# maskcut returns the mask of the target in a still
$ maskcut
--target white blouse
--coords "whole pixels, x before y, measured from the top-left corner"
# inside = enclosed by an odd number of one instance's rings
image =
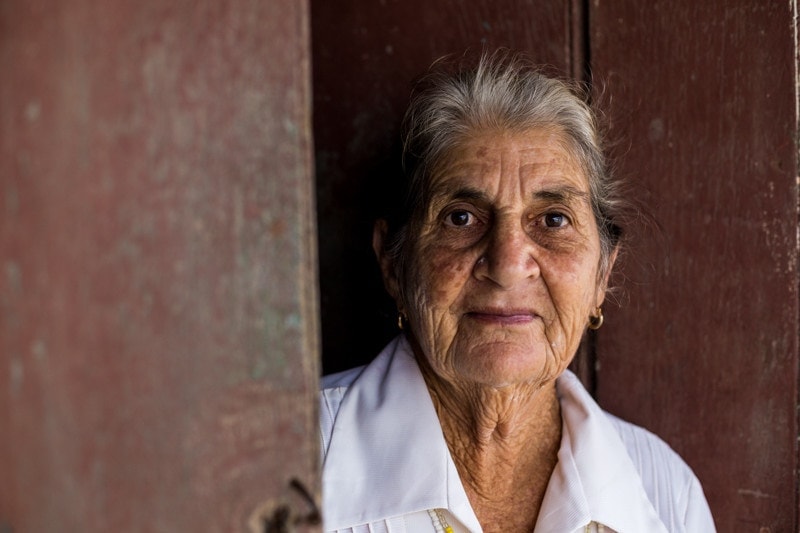
[[[321,397],[322,477],[324,530],[328,532],[377,533],[482,532],[450,455],[430,396],[406,338],[398,335],[369,365],[323,378]],[[534,533],[582,533],[587,532],[628,533],[713,533],[716,529],[701,487],[691,469],[667,444],[653,434],[602,411],[575,376],[568,371],[556,380],[563,422],[557,465],[549,481]]]

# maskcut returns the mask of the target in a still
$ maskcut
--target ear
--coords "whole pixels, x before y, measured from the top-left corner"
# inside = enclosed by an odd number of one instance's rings
[[[598,286],[596,307],[600,307],[604,301],[612,271],[618,255],[619,250],[619,246],[615,246],[608,259],[606,270]]]
[[[398,306],[398,309],[402,307],[399,301],[399,283],[396,276],[393,262],[385,251],[385,243],[388,230],[388,222],[384,219],[379,219],[374,222],[373,230],[372,247],[379,265],[385,287],[390,296],[394,299]]]

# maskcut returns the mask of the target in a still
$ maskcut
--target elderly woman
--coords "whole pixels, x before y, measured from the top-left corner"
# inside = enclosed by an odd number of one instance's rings
[[[546,77],[518,55],[505,52],[483,55],[473,67],[438,62],[418,85],[405,118],[404,151],[407,193],[397,215],[376,223],[372,242],[388,292],[397,304],[400,333],[368,366],[325,377],[322,390],[323,508],[325,531],[384,532],[711,532],[715,529],[701,486],[689,467],[660,438],[603,412],[568,368],[586,331],[603,325],[602,306],[621,239],[621,201],[609,176],[593,112],[567,83]]]

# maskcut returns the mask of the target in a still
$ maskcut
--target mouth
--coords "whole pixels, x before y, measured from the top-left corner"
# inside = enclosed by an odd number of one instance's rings
[[[489,324],[504,325],[523,325],[528,324],[540,318],[538,314],[529,309],[477,309],[464,313],[466,317],[475,321]]]

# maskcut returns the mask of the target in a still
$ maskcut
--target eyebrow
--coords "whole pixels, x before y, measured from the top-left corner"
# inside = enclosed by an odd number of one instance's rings
[[[477,201],[481,200],[488,201],[488,198],[486,194],[478,189],[467,187],[451,187],[444,185],[432,189],[432,198],[442,197],[466,200],[473,200]]]
[[[547,189],[535,192],[533,195],[535,199],[556,202],[567,202],[576,198],[580,200],[587,200],[589,197],[589,193],[571,186],[563,186],[553,189]]]
[[[555,188],[541,190],[533,193],[533,199],[552,202],[567,202],[574,199],[585,200],[589,199],[589,193],[568,185]],[[469,187],[452,188],[445,186],[436,188],[432,191],[433,197],[445,197],[458,199],[479,201],[481,200],[488,201],[488,196],[480,190]]]

